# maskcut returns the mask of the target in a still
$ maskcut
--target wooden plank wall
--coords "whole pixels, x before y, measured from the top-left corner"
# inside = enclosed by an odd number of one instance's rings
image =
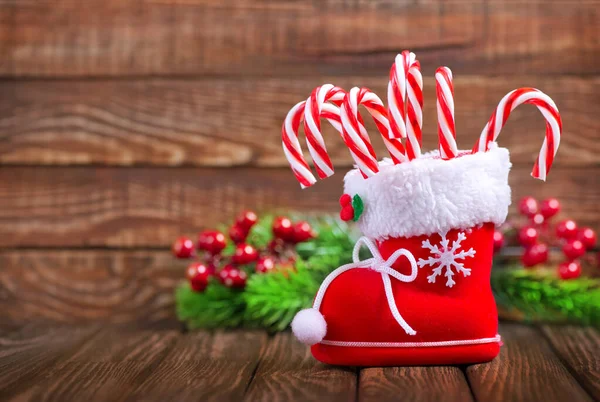
[[[538,197],[559,196],[569,216],[600,229],[600,124],[597,118],[600,102],[600,3],[596,0],[511,1],[507,0],[323,0],[319,1],[269,0],[0,0],[0,298],[6,305],[0,316],[18,321],[31,314],[61,321],[159,319],[172,316],[170,291],[182,268],[169,260],[166,249],[175,236],[226,220],[242,208],[336,211],[343,173],[352,161],[340,138],[332,131],[324,132],[338,174],[308,190],[300,191],[287,165],[280,146],[280,126],[287,109],[324,81],[348,88],[357,85],[370,87],[385,98],[388,71],[395,54],[406,47],[417,52],[425,78],[424,149],[436,147],[435,89],[432,74],[439,65],[451,66],[455,79],[457,129],[460,147],[470,148],[502,95],[519,86],[536,86],[554,97],[565,122],[561,149],[547,184],[538,183],[528,176],[543,137],[544,123],[538,112],[527,106],[514,112],[499,141],[511,150],[514,167],[510,179],[515,199],[530,194]],[[383,156],[382,145],[375,136],[376,147]]]

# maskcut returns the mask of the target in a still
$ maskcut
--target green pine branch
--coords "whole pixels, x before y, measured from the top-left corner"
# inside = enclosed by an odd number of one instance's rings
[[[318,234],[317,238],[297,246],[297,252],[300,258],[295,265],[295,270],[271,273],[266,275],[253,275],[247,285],[244,296],[246,303],[246,313],[245,318],[248,325],[261,327],[273,331],[281,331],[288,327],[296,313],[301,309],[311,307],[313,299],[321,283],[330,272],[342,265],[350,262],[356,235],[345,223],[336,219],[326,217],[312,222]]]
[[[221,285],[216,279],[212,279],[204,292],[196,292],[192,290],[187,282],[180,285],[176,290],[175,296],[176,304],[176,312],[179,319],[187,323],[190,328],[231,328],[240,326],[243,322],[243,317],[245,309],[245,302],[243,296],[243,291],[228,288]]]
[[[274,331],[281,331],[288,327],[294,316],[299,310],[310,307],[321,283],[330,272],[339,266],[349,262],[349,252],[338,254],[312,256],[307,261],[301,260],[296,262],[296,271],[284,272],[277,272],[266,275],[254,275],[249,281],[244,295],[246,303],[246,321],[252,325]]]
[[[504,267],[496,267],[492,273],[492,287],[499,309],[505,311],[510,315],[524,321],[535,322],[566,322],[584,325],[589,325],[600,328],[600,279],[585,277],[568,280],[562,280],[553,272],[546,270],[538,270],[534,271]]]
[[[300,310],[310,306],[315,293],[319,286],[319,283],[308,269],[301,263],[296,272],[276,272],[265,275],[254,275],[248,282],[244,295],[246,306],[245,321],[250,325],[276,331],[284,330],[290,323],[296,313]]]

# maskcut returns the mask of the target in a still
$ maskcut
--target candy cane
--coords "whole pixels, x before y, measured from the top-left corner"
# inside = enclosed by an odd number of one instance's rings
[[[297,137],[300,124],[304,115],[306,100],[298,103],[290,109],[284,121],[282,128],[282,143],[284,153],[296,178],[300,183],[303,188],[308,187],[314,184],[316,180],[303,156],[301,147]]]
[[[415,59],[415,54],[405,50],[400,54],[397,55],[390,71],[389,81],[387,89],[388,109],[388,117],[391,130],[391,138],[406,138],[406,108],[405,104],[406,100],[407,85],[407,77],[410,66]]]
[[[293,172],[303,188],[309,187],[315,183],[316,179],[312,173],[308,164],[303,156],[301,147],[298,138],[299,127],[306,115],[305,111],[307,102],[311,100],[310,96],[307,101],[300,102],[290,109],[286,117],[282,126],[282,144],[284,152]],[[342,132],[339,107],[329,103],[322,103],[320,117],[327,119],[338,132]],[[340,104],[345,92],[339,88],[331,86],[329,99],[326,95],[325,98]],[[307,133],[307,140],[310,151],[311,145],[310,141],[315,141],[319,144],[319,138],[315,137],[309,141]],[[313,148],[310,155],[314,157],[316,150]],[[320,137],[320,130],[318,134]]]
[[[404,147],[399,139],[389,139],[390,128],[386,110],[380,98],[374,93],[366,88],[353,87],[348,93],[341,108],[342,136],[347,146],[350,150],[351,154],[363,176],[366,178],[371,177],[379,171],[376,156],[367,133],[361,121],[360,115],[358,111],[358,106],[363,105],[372,116],[377,127],[391,156],[395,163],[399,163],[406,160]]]
[[[334,173],[333,166],[329,157],[321,131],[320,120],[325,102],[330,101],[339,106],[342,102],[346,91],[329,83],[314,89],[307,101],[304,113],[304,128],[306,136],[308,148],[320,178],[325,178],[330,176]],[[339,124],[339,113],[335,116],[330,116],[329,120],[336,120]],[[341,128],[338,124],[337,130],[341,132]]]
[[[415,54],[404,50],[401,54],[397,55],[390,71],[390,79],[388,85],[388,115],[391,131],[391,138],[407,138],[406,153],[407,159],[411,160],[421,155],[421,151],[423,94],[423,82],[420,70],[420,64],[416,59]]]
[[[436,70],[435,76],[436,80],[437,106],[438,124],[439,148],[440,154],[443,159],[451,159],[457,156],[458,150],[456,140],[456,135],[454,113],[454,93],[452,79],[452,71],[447,67],[441,67]]]
[[[407,98],[408,98],[406,128],[407,139],[406,146],[406,155],[409,160],[413,160],[421,155],[422,128],[423,122],[423,81],[420,69],[420,64],[416,59],[409,68],[408,73]]]
[[[548,96],[542,92],[534,88],[520,88],[509,93],[501,100],[492,116],[484,128],[472,152],[484,152],[488,150],[491,143],[496,140],[502,128],[505,124],[509,116],[511,111],[521,104],[534,104],[546,119],[546,129],[545,138],[531,174],[535,178],[545,181],[547,175],[550,169],[559,146],[562,129],[562,123],[560,115],[554,101]]]

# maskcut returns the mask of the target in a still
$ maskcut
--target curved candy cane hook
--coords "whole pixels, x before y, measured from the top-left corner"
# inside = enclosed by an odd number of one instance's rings
[[[500,102],[482,132],[472,151],[474,153],[487,151],[491,143],[496,141],[511,112],[518,106],[522,104],[534,104],[542,114],[546,120],[546,134],[539,154],[534,165],[531,175],[535,178],[545,181],[559,146],[562,130],[562,121],[556,105],[552,99],[544,93],[534,88],[521,88],[509,92]]]

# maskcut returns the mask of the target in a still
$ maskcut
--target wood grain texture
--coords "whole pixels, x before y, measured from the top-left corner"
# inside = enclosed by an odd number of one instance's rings
[[[234,169],[182,168],[178,169],[158,168],[57,168],[3,167],[0,171],[0,218],[4,222],[0,227],[0,247],[162,247],[166,248],[181,234],[195,235],[200,229],[228,222],[242,209],[248,208],[263,212],[272,212],[280,209],[287,213],[291,210],[310,213],[339,213],[338,198],[342,194],[342,171],[308,190],[301,190],[289,169]],[[596,205],[600,195],[600,171],[596,168],[583,169],[567,168],[554,169],[546,183],[530,178],[530,166],[513,168],[509,181],[513,189],[513,199],[517,200],[524,195],[533,195],[540,198],[555,196],[561,200],[564,213],[580,223],[599,228],[600,212]]]
[[[38,382],[47,375],[47,371],[55,364],[71,355],[97,331],[97,327],[76,328],[65,326],[57,326],[31,322],[18,330],[0,335],[0,399],[5,400],[21,390],[29,387]]]
[[[475,365],[468,367],[466,373],[472,390],[476,400],[491,401],[538,401],[555,402],[571,401],[571,402],[592,400],[566,368],[558,357],[536,329],[521,325],[503,324],[500,329],[504,344],[498,357],[489,363]]]
[[[552,347],[565,364],[587,392],[596,400],[600,400],[600,336],[597,330],[590,328],[586,328],[570,326],[543,326],[542,330]]]
[[[168,251],[113,251],[99,250],[77,251],[0,251],[0,299],[2,306],[0,310],[0,328],[14,327],[15,323],[25,323],[35,319],[67,323],[139,323],[145,326],[158,325],[162,328],[179,328],[174,312],[173,291],[177,283],[183,280],[183,273],[187,263],[173,258]]]
[[[368,87],[386,99],[387,73],[376,77],[353,77],[326,76],[294,78],[170,80],[164,79],[134,80],[116,80],[0,81],[0,163],[19,165],[103,165],[202,166],[225,167],[235,166],[288,167],[281,146],[281,125],[290,107],[307,96],[315,86],[329,81],[347,89],[357,85]],[[548,93],[558,104],[564,124],[564,131],[555,166],[600,166],[600,124],[595,115],[600,106],[600,78],[515,76],[488,77],[455,74],[456,121],[459,147],[470,150],[482,129],[502,97],[511,90],[525,85],[539,88]],[[513,112],[499,139],[500,144],[509,148],[513,163],[532,165],[541,147],[545,126],[541,115],[533,106],[523,106]],[[437,149],[437,126],[435,84],[432,76],[425,76],[424,150]],[[338,171],[352,164],[350,154],[337,132],[324,122],[323,127],[328,151]],[[379,157],[387,156],[384,146],[370,119],[364,114]],[[301,142],[307,156],[305,141],[302,133]]]
[[[22,387],[14,400],[25,401],[120,401],[131,400],[133,389],[147,378],[172,346],[178,333],[174,331],[140,330],[123,327],[113,327],[102,331],[74,353],[71,357],[56,364],[48,370],[44,380],[37,382],[32,386]]]
[[[317,212],[337,211],[342,175],[337,175],[311,190],[303,193],[290,170],[230,169],[133,169],[11,168],[6,167],[0,170],[0,215],[5,222],[0,229],[0,244],[7,246],[38,246],[53,247],[76,246],[80,247],[99,246],[150,246],[168,247],[180,233],[194,235],[203,227],[209,227],[231,220],[243,207],[265,212],[278,208]],[[4,200],[8,206],[1,206]]]
[[[581,367],[596,370],[595,355],[589,352],[597,348],[597,334],[582,328],[545,328],[543,333],[522,324],[501,325],[501,332],[508,343],[504,346],[500,357],[491,363],[472,366],[466,369],[474,395],[465,394],[459,400],[456,392],[465,382],[461,369],[454,367],[371,368],[362,370],[358,383],[355,369],[323,365],[312,359],[308,348],[296,342],[290,333],[282,333],[270,338],[262,331],[199,331],[183,334],[167,329],[141,327],[134,325],[105,327],[99,331],[97,326],[80,327],[30,324],[0,336],[0,399],[15,401],[126,401],[133,400],[156,401],[174,400],[181,401],[236,401],[240,400],[293,401],[409,400],[414,401],[477,400],[491,401],[500,400],[566,400],[570,401],[591,400],[552,352],[544,336],[552,341],[557,336],[568,338],[567,342]],[[572,375],[581,381],[580,374],[592,381],[599,382],[583,370],[573,370]]]
[[[247,388],[267,342],[267,334],[261,331],[219,331],[212,333],[200,331],[179,336],[176,344],[162,362],[155,368],[150,376],[138,386],[131,397],[135,400],[154,401],[176,400],[181,401],[237,401],[241,400]]]
[[[294,400],[301,401],[353,401],[356,395],[357,377],[355,369],[329,366],[316,361],[310,353],[310,348],[298,342],[290,332],[284,332],[276,335],[272,338],[262,356],[253,380],[248,389],[245,400],[250,401],[266,401],[273,402]]]
[[[434,401],[438,402],[449,401],[474,401],[464,374],[459,367],[445,366],[441,367],[403,367],[369,368],[360,370],[358,400],[362,402],[374,402],[397,401],[399,397],[407,401]]]
[[[69,76],[193,74],[276,75],[330,73],[351,74],[358,70],[386,73],[395,54],[405,48],[417,50],[428,74],[443,62],[458,72],[482,71],[488,74],[512,74],[516,72],[585,74],[598,72],[598,28],[600,20],[595,1],[562,1],[539,3],[508,3],[498,0],[395,2],[384,1],[360,2],[349,0],[328,0],[323,2],[271,1],[164,0],[106,1],[45,0],[31,1],[4,0],[0,20],[7,29],[1,31],[0,43],[5,43],[6,58],[0,66],[0,74],[7,76]]]

